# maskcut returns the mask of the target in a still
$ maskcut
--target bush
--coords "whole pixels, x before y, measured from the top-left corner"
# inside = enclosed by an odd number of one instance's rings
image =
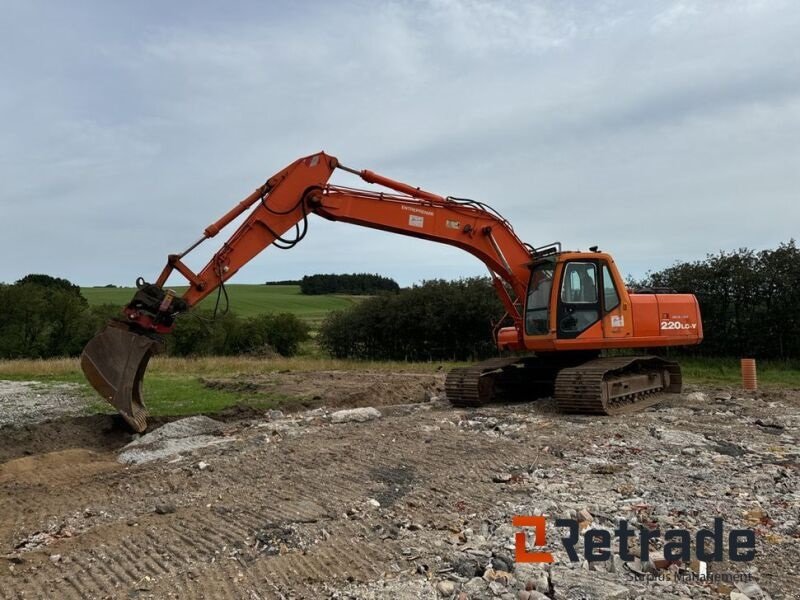
[[[308,295],[332,294],[336,293],[354,295],[371,295],[383,292],[395,292],[399,290],[399,285],[392,279],[375,274],[367,274],[319,274],[308,276],[304,276],[300,282],[301,293]]]
[[[338,358],[413,360],[467,360],[496,354],[496,348],[492,337],[493,325],[503,314],[503,308],[489,280],[485,278],[471,278],[450,282],[442,280],[426,281],[421,285],[402,290],[397,294],[386,294],[365,300],[345,310],[332,313],[323,323],[318,340],[323,349]]]
[[[25,358],[47,358],[61,356],[77,356],[93,335],[101,329],[110,318],[120,317],[122,307],[114,305],[89,306],[79,287],[66,280],[45,275],[30,275],[11,285],[0,283],[0,359]],[[168,353],[179,356],[202,355],[225,355],[276,352],[287,357],[295,354],[302,342],[309,338],[308,326],[293,314],[263,315],[243,320],[232,314],[220,315],[214,320],[209,312],[197,311],[179,319],[172,334],[165,337]]]
[[[285,313],[276,315],[268,314],[242,319],[231,313],[213,319],[211,311],[194,311],[177,320],[173,333],[165,338],[168,354],[176,356],[232,355],[243,354],[269,354],[276,352],[284,356],[291,356],[297,353],[300,344],[309,338],[308,325],[293,314]]]
[[[800,315],[796,309],[800,304],[800,252],[793,239],[775,249],[757,252],[747,249],[708,255],[705,260],[676,264],[659,272],[651,273],[639,284],[654,287],[667,287],[696,294],[701,308],[705,339],[701,345],[691,348],[691,352],[708,356],[751,356],[783,359],[800,357]]]
[[[93,324],[87,301],[82,297],[78,288],[65,280],[36,275],[27,277],[12,285],[0,285],[0,358],[45,358],[78,354],[93,333]]]

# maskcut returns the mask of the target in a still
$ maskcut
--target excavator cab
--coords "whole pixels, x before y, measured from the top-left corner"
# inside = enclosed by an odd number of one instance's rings
[[[537,352],[568,351],[582,351],[629,348],[652,348],[699,343],[702,338],[702,328],[697,300],[693,295],[662,291],[658,293],[633,293],[628,290],[611,256],[593,248],[588,252],[554,252],[534,259],[530,265],[530,276],[525,308],[524,329],[525,349]]]

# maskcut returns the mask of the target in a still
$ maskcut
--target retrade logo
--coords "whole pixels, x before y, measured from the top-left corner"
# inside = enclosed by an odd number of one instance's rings
[[[625,562],[636,559],[631,552],[631,541],[638,537],[636,545],[639,549],[639,558],[643,561],[649,561],[650,543],[659,540],[663,543],[663,554],[666,561],[688,563],[694,554],[701,561],[711,562],[723,560],[725,547],[724,523],[722,518],[716,517],[713,529],[699,529],[694,536],[694,553],[692,546],[692,534],[686,529],[666,529],[662,540],[660,530],[641,527],[633,529],[625,519],[620,520],[612,535],[617,538],[620,558]],[[605,529],[589,528],[581,535],[579,521],[572,519],[555,519],[555,527],[567,530],[568,534],[559,538],[571,562],[579,562],[579,552],[576,548],[583,537],[583,556],[587,561],[598,562],[611,560],[612,532]],[[731,529],[727,537],[727,558],[734,562],[752,561],[755,556],[755,532],[751,529]],[[540,550],[528,550],[527,533],[522,531],[515,534],[515,561],[526,563],[551,563],[554,559],[552,553]],[[547,519],[543,516],[518,516],[512,516],[512,526],[522,528],[533,528],[533,545],[540,548],[547,546],[546,531]]]

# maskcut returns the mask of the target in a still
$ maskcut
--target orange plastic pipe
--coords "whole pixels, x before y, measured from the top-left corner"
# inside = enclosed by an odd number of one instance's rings
[[[742,385],[745,390],[753,391],[757,390],[757,371],[755,359],[749,358],[742,358],[741,363]]]

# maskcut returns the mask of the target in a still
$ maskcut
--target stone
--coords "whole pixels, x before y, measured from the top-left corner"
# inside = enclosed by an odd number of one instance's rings
[[[661,441],[665,444],[686,447],[690,446],[705,447],[709,445],[708,440],[702,435],[686,431],[669,429],[653,428],[650,431],[653,436]]]
[[[550,585],[549,580],[547,573],[542,573],[535,581],[535,591],[544,594],[549,592]]]
[[[750,600],[771,600],[771,596],[761,588],[759,584],[754,581],[750,581],[746,582],[736,582],[735,585],[738,591]],[[731,594],[733,598],[733,591]]]
[[[553,584],[555,600],[574,600],[578,598],[584,598],[594,600],[624,600],[630,597],[628,588],[611,580],[610,575],[599,572],[589,573],[580,569],[552,569],[551,578]]]
[[[492,558],[491,563],[492,567],[495,571],[499,571],[512,572],[514,564],[512,560],[505,556],[497,556],[497,555]]]
[[[708,397],[705,393],[701,392],[693,392],[686,395],[686,400],[691,402],[704,403],[708,401]]]
[[[176,507],[172,504],[159,504],[155,506],[155,513],[163,515],[174,513],[176,512]]]
[[[198,415],[174,421],[140,437],[125,446],[118,457],[119,462],[125,464],[140,464],[166,458],[170,458],[187,451],[197,449],[216,444],[231,442],[235,438],[223,438],[219,437],[224,427],[223,423],[202,415]]]
[[[373,407],[363,407],[361,408],[347,409],[337,411],[331,414],[331,423],[365,422],[382,417],[381,412]]]
[[[489,592],[489,585],[482,577],[474,577],[464,584],[462,593],[471,599],[477,599],[485,597]]]
[[[454,572],[463,577],[471,578],[475,577],[479,569],[479,565],[476,559],[468,557],[460,557],[450,562],[454,571]]]
[[[447,580],[442,580],[437,583],[436,588],[439,593],[443,596],[448,598],[454,594],[455,590],[455,583],[451,581]]]

